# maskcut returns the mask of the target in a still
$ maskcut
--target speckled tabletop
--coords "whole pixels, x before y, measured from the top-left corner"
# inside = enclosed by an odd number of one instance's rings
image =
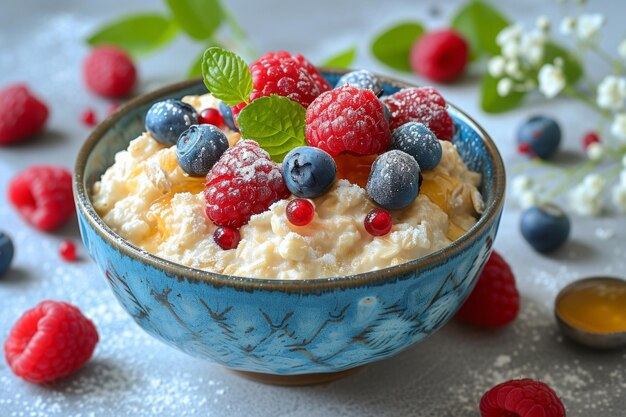
[[[12,271],[0,281],[0,339],[5,340],[11,325],[23,311],[44,299],[64,299],[79,306],[97,325],[102,339],[92,360],[81,372],[61,382],[45,386],[30,385],[14,377],[4,361],[0,359],[0,416],[292,416],[478,416],[478,398],[491,386],[509,378],[534,377],[550,383],[564,400],[569,416],[623,417],[626,406],[626,355],[625,351],[597,352],[579,347],[560,337],[550,311],[556,292],[573,279],[592,274],[624,275],[626,268],[626,219],[610,212],[597,219],[574,218],[573,235],[568,245],[549,258],[535,255],[518,232],[519,209],[508,202],[495,246],[511,263],[524,298],[521,315],[512,326],[493,332],[450,323],[439,334],[390,360],[370,365],[354,376],[327,385],[299,388],[284,388],[262,385],[240,378],[217,365],[190,358],[145,335],[120,308],[95,267],[82,250],[79,263],[63,263],[57,253],[59,242],[66,238],[79,239],[77,225],[71,223],[55,234],[42,234],[25,225],[3,198],[0,204],[0,227],[12,236],[18,249]],[[0,86],[15,81],[26,81],[49,103],[52,112],[46,133],[28,144],[0,149],[0,195],[5,196],[8,179],[24,168],[37,163],[54,163],[72,167],[75,155],[90,130],[80,122],[80,113],[89,105],[103,115],[108,103],[87,93],[80,82],[80,63],[87,50],[82,40],[98,23],[130,11],[164,9],[158,0],[100,2],[60,0],[53,2],[0,0]],[[396,20],[416,17],[432,27],[442,26],[458,2],[417,1],[319,1],[303,15],[294,2],[233,0],[228,2],[261,50],[286,49],[303,53],[318,62],[356,41],[362,51],[355,66],[395,75],[375,62],[367,53],[368,37]],[[509,168],[520,161],[512,145],[515,127],[529,114],[546,113],[561,120],[565,137],[564,156],[578,152],[580,136],[592,127],[591,115],[581,105],[564,101],[530,103],[521,110],[492,117],[478,110],[478,76],[470,73],[458,84],[440,87],[446,97],[475,117],[494,137]],[[141,93],[183,77],[187,63],[201,48],[179,39],[165,52],[140,62]],[[531,25],[538,13],[556,16],[559,11],[556,2],[534,0],[498,2],[506,13]],[[621,2],[591,1],[593,7],[609,16],[609,25],[602,42],[612,50],[624,34],[623,26],[613,18],[626,12]],[[607,240],[605,231],[612,231],[615,236]],[[418,78],[400,77],[419,83]]]

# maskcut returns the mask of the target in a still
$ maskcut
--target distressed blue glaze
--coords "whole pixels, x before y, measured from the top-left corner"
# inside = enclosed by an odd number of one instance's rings
[[[94,214],[79,205],[79,225],[86,248],[102,272],[120,303],[143,329],[160,340],[193,356],[212,360],[233,369],[283,375],[341,371],[389,357],[435,333],[452,317],[472,288],[489,255],[498,226],[501,208],[470,244],[454,255],[381,279],[366,280],[358,285],[311,286],[295,290],[288,285],[268,288],[258,285],[232,285],[200,279],[189,270],[181,269],[174,275],[169,268],[121,250],[125,242],[108,238],[86,217]],[[111,163],[116,152],[127,147],[129,141],[143,130],[143,116],[149,107],[150,103],[130,110],[103,134],[88,156],[82,179],[88,190]],[[459,118],[455,118],[459,128],[454,140],[464,160],[483,175],[481,190],[488,205],[494,198],[494,168],[479,134]],[[194,87],[178,91],[172,97],[206,92],[199,82]],[[339,77],[331,74],[327,77],[332,84]],[[394,86],[385,85],[386,93],[394,92]]]

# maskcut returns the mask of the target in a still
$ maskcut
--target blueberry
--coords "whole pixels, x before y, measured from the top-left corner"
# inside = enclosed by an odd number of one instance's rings
[[[221,101],[219,101],[218,109],[222,116],[226,125],[233,131],[238,132],[239,130],[236,125],[234,121],[234,116],[231,107]]]
[[[567,215],[557,206],[553,204],[546,204],[541,206],[535,206],[528,209],[522,214],[521,223],[521,233],[531,246],[537,251],[543,253],[551,252],[562,246],[567,240],[570,233],[570,221]]]
[[[0,277],[9,269],[14,255],[14,247],[12,242],[9,236],[0,231]]]
[[[422,180],[422,178],[419,165],[411,155],[399,150],[391,150],[377,157],[372,166],[366,188],[368,194],[372,200],[385,209],[400,209],[409,206],[418,196]]]
[[[323,195],[331,187],[335,180],[336,176],[336,165],[334,159],[326,152],[318,148],[306,146],[301,146],[293,149],[287,154],[283,161],[282,166],[283,176],[288,189],[293,194],[302,198],[314,198]]]
[[[533,156],[536,156],[542,159],[549,159],[555,154],[559,146],[561,139],[561,130],[558,123],[554,120],[545,116],[534,116],[529,119],[519,127],[517,134],[517,142],[519,150],[523,153],[527,153]]]
[[[410,122],[401,126],[394,131],[392,137],[392,143],[390,149],[397,149],[407,153],[415,158],[421,170],[430,170],[435,168],[441,160],[442,156],[442,148],[441,144],[433,132],[422,123]]]
[[[365,70],[359,70],[344,74],[337,82],[336,87],[340,87],[346,84],[362,89],[369,89],[378,94],[382,93],[383,88],[379,81],[375,75],[369,71]]]
[[[217,126],[207,124],[192,126],[181,134],[177,143],[177,156],[179,164],[184,171],[190,175],[199,177],[206,176],[223,153],[228,149],[229,145],[227,137]]]
[[[180,135],[191,126],[198,123],[197,111],[190,105],[174,99],[169,99],[154,104],[147,113],[145,121],[146,130],[159,142],[165,145],[175,145]]]

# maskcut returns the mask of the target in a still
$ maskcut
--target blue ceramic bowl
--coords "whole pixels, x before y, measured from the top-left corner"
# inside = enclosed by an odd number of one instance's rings
[[[495,145],[483,130],[464,113],[452,106],[448,109],[458,125],[454,141],[461,155],[470,168],[483,176],[481,189],[487,208],[475,226],[449,246],[426,257],[386,269],[349,276],[295,281],[244,278],[217,274],[183,266],[147,253],[115,234],[99,217],[93,207],[90,196],[93,185],[112,163],[117,152],[126,148],[129,142],[144,130],[144,116],[153,103],[168,98],[207,93],[201,80],[192,80],[169,86],[130,101],[95,129],[78,154],[74,183],[80,228],[85,247],[98,265],[120,303],[145,331],[168,344],[193,356],[212,360],[234,370],[284,376],[305,375],[304,382],[314,382],[338,376],[340,372],[389,357],[429,337],[451,319],[473,287],[482,268],[490,253],[502,210],[505,184],[504,167]],[[387,95],[410,85],[382,77]],[[341,71],[323,71],[332,84],[341,76]]]

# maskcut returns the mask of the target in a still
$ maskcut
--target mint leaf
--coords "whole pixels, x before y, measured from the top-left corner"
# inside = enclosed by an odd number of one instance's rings
[[[184,31],[192,38],[198,40],[204,40],[212,37],[222,22],[224,14],[223,9],[219,0],[166,0],[167,3],[174,17]]]
[[[509,95],[503,97],[498,94],[497,89],[498,80],[487,73],[483,77],[481,83],[481,106],[484,111],[490,113],[499,113],[508,111],[513,109],[519,105],[524,97],[525,93],[516,91],[512,91]]]
[[[178,33],[179,28],[175,22],[157,14],[138,14],[125,17],[119,20],[106,24],[94,33],[87,39],[87,43],[92,46],[104,44],[111,44],[120,47],[135,57],[154,51],[168,42]]]
[[[210,47],[204,52],[202,64],[202,74],[204,79],[204,83],[210,92],[217,98],[229,105],[236,105],[242,102],[248,102],[251,93],[253,89],[252,76],[246,63],[242,58],[232,52],[226,50],[219,47]]]
[[[405,22],[389,28],[379,35],[374,41],[371,48],[372,52],[377,59],[390,67],[403,71],[411,72],[411,67],[409,61],[410,50],[415,42],[424,32],[424,28],[420,23],[414,22]]]
[[[452,28],[461,33],[468,42],[470,46],[470,54],[472,59],[478,58],[482,54],[495,55],[500,54],[500,48],[495,41],[497,35],[501,30],[510,25],[508,19],[492,6],[486,2],[479,0],[473,0],[457,11],[451,22]]]
[[[348,49],[340,53],[329,58],[323,62],[322,66],[330,68],[349,68],[355,60],[357,52],[357,47],[353,46]]]
[[[562,47],[553,42],[549,41],[544,46],[544,53],[542,61],[544,64],[547,63],[553,64],[556,57],[560,57],[563,61],[563,71],[568,85],[571,85],[577,82],[583,75],[583,69],[578,59],[571,53]]]
[[[243,138],[255,140],[264,149],[268,152],[274,161],[281,162],[289,151],[296,147],[305,145],[305,116],[306,110],[298,103],[286,97],[275,95],[259,98],[247,105],[240,113],[237,120]]]

